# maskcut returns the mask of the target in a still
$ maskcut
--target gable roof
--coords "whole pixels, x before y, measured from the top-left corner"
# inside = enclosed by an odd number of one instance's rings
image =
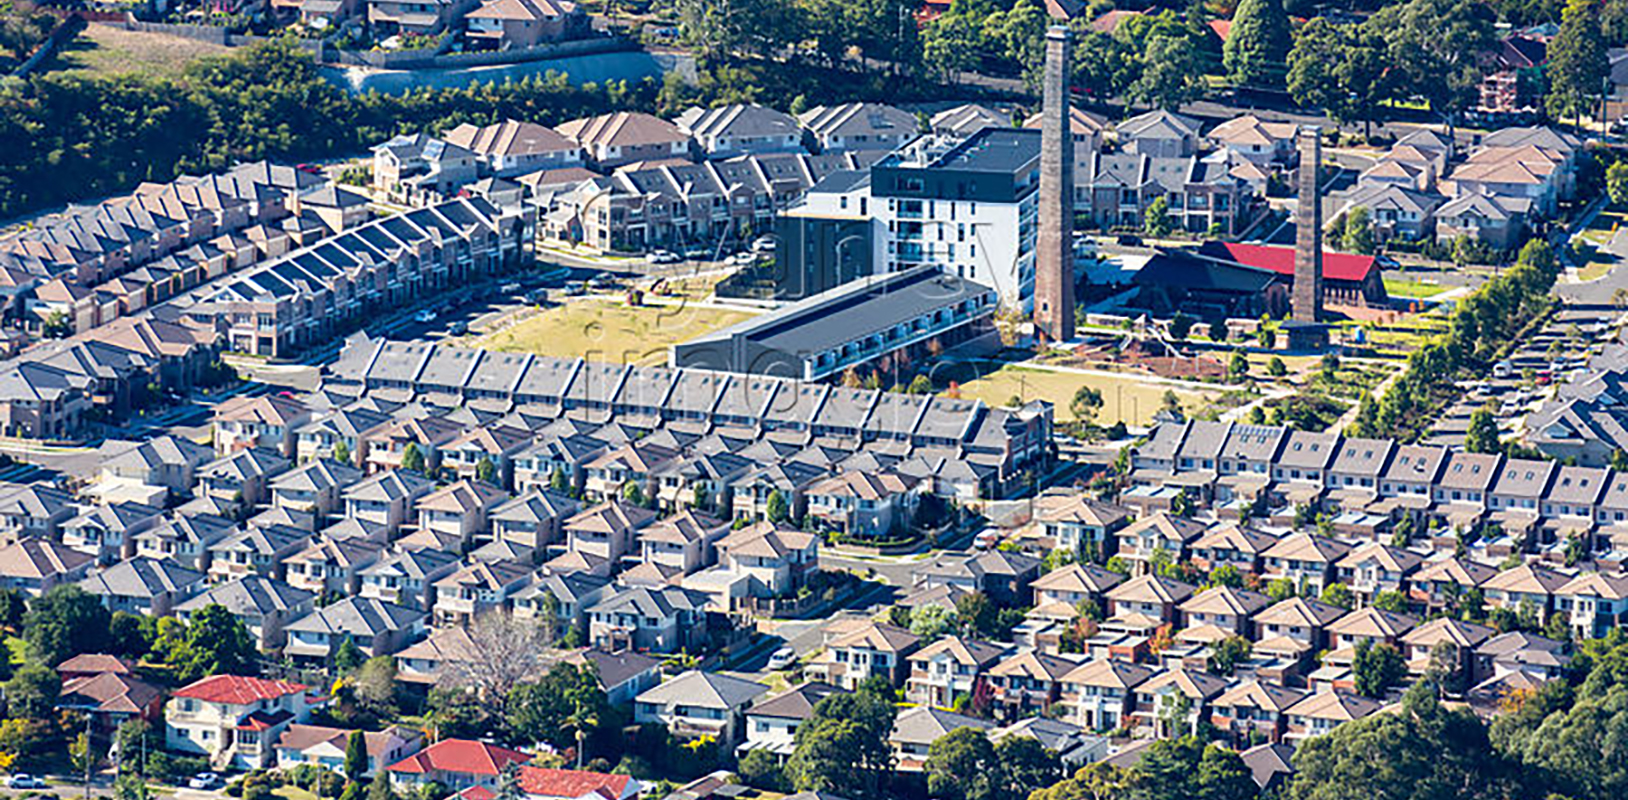
[[[434,772],[445,772],[496,777],[510,764],[524,764],[532,758],[523,752],[482,742],[458,739],[447,739],[436,743],[413,755],[386,768],[389,772],[405,774],[424,774]]]
[[[308,689],[306,685],[280,680],[270,680],[252,677],[229,675],[217,675],[201,679],[175,691],[172,697],[194,699],[206,702],[235,705],[249,705],[264,700],[274,700],[291,694],[302,693]]]
[[[690,670],[638,695],[635,702],[662,705],[672,703],[719,710],[733,710],[742,707],[768,691],[768,687],[760,683],[717,673]]]

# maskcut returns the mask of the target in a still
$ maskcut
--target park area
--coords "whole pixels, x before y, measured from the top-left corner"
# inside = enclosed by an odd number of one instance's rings
[[[508,352],[520,352],[649,366],[668,363],[669,347],[751,318],[748,312],[684,304],[630,306],[618,300],[586,299],[551,307],[500,331],[472,338],[469,346]]]
[[[984,376],[961,385],[958,390],[961,398],[981,400],[991,406],[1003,406],[1014,396],[1021,401],[1040,399],[1054,402],[1056,419],[1062,423],[1075,420],[1069,404],[1076,393],[1083,385],[1095,388],[1102,394],[1103,405],[1096,414],[1095,422],[1106,426],[1120,420],[1129,425],[1147,425],[1162,406],[1165,392],[1173,387],[1137,374],[1116,375],[1044,369],[1008,364]],[[1196,390],[1185,388],[1173,388],[1186,413],[1194,414],[1206,408],[1223,393],[1219,390]]]
[[[82,76],[108,76],[137,73],[147,77],[171,76],[178,75],[186,65],[200,58],[228,53],[228,49],[219,45],[167,34],[132,31],[103,24],[92,23],[54,57],[53,71]]]

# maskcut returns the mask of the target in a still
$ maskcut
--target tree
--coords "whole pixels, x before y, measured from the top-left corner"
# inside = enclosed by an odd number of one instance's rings
[[[630,479],[623,484],[620,493],[623,500],[630,505],[639,506],[644,506],[647,502],[645,493],[638,481]]]
[[[487,456],[482,456],[475,466],[475,476],[477,480],[489,484],[496,485],[498,476],[496,464]]]
[[[786,789],[785,779],[778,758],[768,751],[759,749],[750,751],[738,762],[736,775],[741,784],[761,790],[775,792],[782,792]]]
[[[778,489],[771,491],[765,503],[765,512],[769,521],[777,524],[786,522],[790,517],[790,508],[785,494]]]
[[[1069,404],[1069,408],[1075,419],[1083,423],[1091,423],[1097,413],[1104,405],[1104,400],[1100,390],[1090,386],[1081,386],[1075,393]]]
[[[1502,448],[1498,427],[1492,413],[1485,407],[1472,412],[1465,440],[1465,450],[1474,453],[1502,453]]]
[[[500,610],[493,610],[476,617],[467,627],[470,657],[453,661],[441,671],[440,681],[445,688],[472,689],[480,703],[490,710],[499,708],[517,684],[542,670],[544,651],[550,643],[550,632],[534,622],[514,617]]]
[[[254,641],[244,624],[226,608],[218,604],[210,604],[197,612],[185,630],[183,639],[170,655],[168,661],[176,670],[177,678],[183,682],[189,682],[206,676],[219,674],[258,675],[258,651]]]
[[[1602,33],[1598,0],[1567,0],[1562,13],[1560,29],[1547,51],[1549,59],[1545,74],[1550,84],[1545,99],[1546,109],[1553,117],[1560,118],[1570,115],[1579,119],[1594,106],[1593,100],[1603,91],[1609,71],[1606,43]]]
[[[390,785],[390,781],[386,778],[377,778],[369,783],[366,800],[398,800]]]
[[[981,32],[972,15],[962,8],[960,0],[956,0],[949,11],[931,20],[924,26],[922,34],[922,54],[924,63],[946,82],[955,84],[959,74],[975,67],[978,59],[978,46],[982,40]]]
[[[596,733],[602,721],[608,719],[609,704],[591,666],[557,663],[538,682],[517,684],[510,692],[506,706],[508,726],[517,738],[525,741],[546,743],[557,749],[575,746]]]
[[[367,660],[350,680],[354,696],[367,710],[382,718],[395,716],[397,681],[396,660],[390,656],[376,656]]]
[[[1143,213],[1143,230],[1149,237],[1160,238],[1168,237],[1173,228],[1173,224],[1169,211],[1169,203],[1165,196],[1161,194],[1150,203]]]
[[[334,655],[333,662],[334,668],[341,673],[349,673],[361,667],[364,660],[364,655],[349,636],[343,638]]]
[[[16,718],[46,719],[54,717],[56,704],[62,687],[61,678],[55,670],[40,663],[28,663],[17,669],[14,675],[3,684],[7,715]]]
[[[956,617],[961,623],[964,635],[970,637],[985,637],[995,628],[997,611],[984,593],[975,592],[957,598],[955,602]]]
[[[1379,713],[1341,724],[1327,734],[1307,739],[1298,747],[1294,757],[1295,772],[1283,791],[1284,800],[1356,800],[1366,798],[1495,800],[1499,798],[1543,796],[1522,790],[1519,774],[1506,759],[1493,750],[1484,725],[1468,710],[1444,708],[1436,698],[1436,687],[1422,680],[1408,692],[1398,713]]]
[[[1202,69],[1197,57],[1198,52],[1190,36],[1156,33],[1147,40],[1144,52],[1142,73],[1128,88],[1128,94],[1137,101],[1157,108],[1174,109],[1203,95],[1205,86]]]
[[[347,779],[353,782],[359,781],[368,769],[368,755],[364,733],[360,730],[353,730],[348,738],[344,761],[343,769]]]
[[[1342,583],[1332,582],[1323,587],[1320,599],[1325,603],[1349,610],[1354,606],[1354,598],[1349,587]]]
[[[1357,206],[1347,213],[1341,240],[1343,249],[1348,252],[1372,256],[1375,250],[1375,240],[1368,209],[1363,206]]]
[[[932,394],[933,390],[933,384],[931,379],[925,374],[918,374],[913,378],[908,387],[908,393],[915,395],[925,395]]]
[[[549,486],[552,491],[563,493],[568,492],[571,487],[562,467],[556,466],[550,475]]]
[[[1352,664],[1352,677],[1355,690],[1361,695],[1375,699],[1382,699],[1390,688],[1399,684],[1406,675],[1406,663],[1399,651],[1394,646],[1383,642],[1376,644],[1364,638],[1357,644]]]
[[[1221,640],[1212,647],[1209,668],[1212,673],[1219,676],[1231,676],[1238,665],[1250,657],[1252,645],[1248,639],[1234,635]]]
[[[1276,356],[1272,356],[1268,362],[1267,371],[1270,376],[1276,378],[1281,378],[1287,376],[1287,369],[1285,364],[1282,359]]]
[[[24,595],[18,590],[7,588],[0,588],[0,627],[13,631],[19,630],[22,624],[27,607]]]
[[[418,472],[423,472],[426,465],[425,456],[416,443],[410,441],[404,449],[400,461],[400,465],[402,469]]]
[[[1228,367],[1228,377],[1230,381],[1237,383],[1248,379],[1249,361],[1243,350],[1235,350],[1231,356]]]
[[[1183,410],[1179,396],[1171,389],[1167,389],[1161,397],[1161,410],[1169,414],[1179,417],[1183,415]]]
[[[1605,177],[1607,192],[1612,204],[1619,207],[1628,206],[1628,161],[1619,160],[1614,162],[1607,168]]]
[[[1420,97],[1429,103],[1432,110],[1451,118],[1477,99],[1482,76],[1478,59],[1494,40],[1493,19],[1489,8],[1475,0],[1410,0],[1382,8],[1363,23],[1365,29],[1385,41],[1390,64],[1390,74],[1405,95]]]
[[[1336,24],[1321,16],[1310,20],[1296,32],[1293,46],[1288,55],[1287,87],[1295,102],[1307,107],[1324,109],[1342,123],[1362,122],[1367,130],[1392,92],[1392,82],[1385,77],[1389,59],[1384,39],[1364,27]]]
[[[911,612],[909,630],[915,635],[928,642],[934,641],[949,633],[956,625],[954,613],[943,606],[930,604],[918,606]]]
[[[882,797],[883,780],[892,767],[892,752],[888,743],[896,712],[892,699],[867,682],[855,693],[827,696],[816,704],[808,721],[800,725],[796,733],[794,751],[785,764],[784,772],[795,791],[823,791],[863,800]]]
[[[109,628],[109,646],[112,653],[133,658],[143,656],[150,650],[152,642],[148,637],[149,632],[155,630],[152,618],[117,610],[111,616]]]
[[[23,636],[32,655],[50,668],[75,654],[106,652],[110,647],[110,615],[99,598],[71,583],[55,587],[31,602],[22,622]]]
[[[1028,736],[1006,736],[994,745],[994,750],[998,779],[995,796],[1024,798],[1039,790],[1057,783],[1064,777],[1063,766],[1056,753],[1046,748],[1035,738]]]
[[[338,462],[344,464],[351,464],[352,460],[352,456],[349,445],[342,438],[334,446],[332,452],[333,459]]]
[[[971,727],[960,727],[933,741],[929,747],[925,767],[928,791],[933,797],[948,800],[993,800],[1000,788],[997,784],[998,766],[994,748],[983,730]]]
[[[1374,596],[1372,604],[1377,609],[1394,613],[1405,613],[1408,605],[1406,596],[1400,592],[1395,590],[1380,592]]]
[[[1229,78],[1235,85],[1274,88],[1283,87],[1286,68],[1286,61],[1292,41],[1288,16],[1279,0],[1241,0],[1234,13],[1230,31],[1223,46],[1223,62]]]

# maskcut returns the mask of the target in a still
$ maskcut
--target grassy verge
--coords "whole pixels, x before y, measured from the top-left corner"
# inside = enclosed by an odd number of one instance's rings
[[[1445,292],[1452,288],[1440,284],[1402,278],[1386,277],[1384,283],[1387,293],[1392,296],[1416,298],[1425,298],[1432,297]]]

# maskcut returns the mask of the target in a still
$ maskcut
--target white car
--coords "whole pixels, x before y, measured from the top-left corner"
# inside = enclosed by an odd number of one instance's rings
[[[26,773],[17,773],[8,778],[6,784],[8,788],[15,789],[41,789],[46,788],[46,783],[41,779]]]
[[[774,237],[768,236],[761,236],[752,242],[752,250],[756,252],[770,252],[776,249],[777,243]]]
[[[772,671],[785,669],[791,665],[796,659],[796,654],[794,649],[790,645],[781,647],[773,652],[770,656],[766,664],[766,669]]]
[[[202,790],[207,790],[219,788],[222,784],[221,778],[217,773],[205,772],[193,776],[188,782],[188,788]]]
[[[427,309],[417,313],[414,317],[415,321],[421,323],[433,323],[437,318],[437,312]]]

